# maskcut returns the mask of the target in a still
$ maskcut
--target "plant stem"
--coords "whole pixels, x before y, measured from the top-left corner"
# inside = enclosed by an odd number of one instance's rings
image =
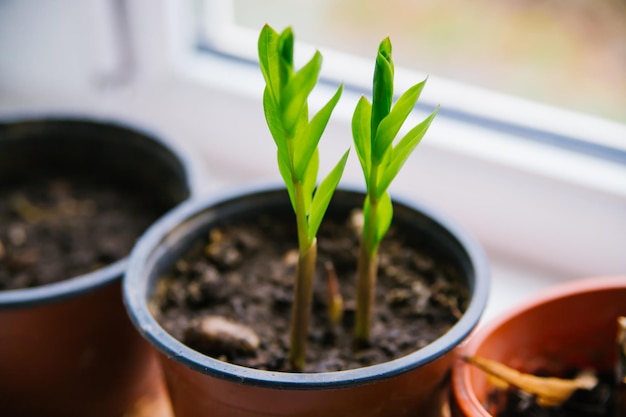
[[[301,370],[304,366],[306,355],[306,347],[312,298],[313,278],[315,267],[317,252],[317,242],[315,238],[305,252],[300,252],[296,269],[296,278],[294,292],[294,300],[292,312],[290,339],[289,360],[292,367],[296,370]]]
[[[367,344],[370,338],[370,325],[372,317],[377,274],[377,253],[371,253],[366,244],[362,239],[360,246],[360,251],[357,270],[357,304],[355,328],[355,338],[357,345],[361,345]]]
[[[376,242],[376,229],[377,209],[378,203],[376,194],[376,190],[378,170],[378,164],[373,162],[370,177],[368,191],[368,215],[366,217],[360,244],[359,255],[357,269],[357,298],[355,332],[355,340],[358,345],[363,345],[368,343],[370,339],[371,329],[371,324],[375,299],[375,291],[377,278],[378,258],[378,245]]]
[[[296,179],[294,174],[293,176],[295,209],[299,250],[301,258],[307,251],[312,242],[308,237],[308,227],[307,212],[305,208],[304,191],[301,182]]]
[[[296,217],[299,248],[299,253],[294,286],[290,340],[289,359],[291,366],[296,370],[301,370],[304,366],[312,300],[313,282],[317,253],[317,246],[316,239],[310,241],[308,237],[307,214],[305,208],[302,183],[294,179],[294,197],[296,208]]]

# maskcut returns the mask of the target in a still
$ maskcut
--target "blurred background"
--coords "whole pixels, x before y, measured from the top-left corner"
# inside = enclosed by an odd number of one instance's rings
[[[279,27],[293,25],[302,40],[369,57],[376,53],[375,45],[385,36],[390,35],[394,46],[397,65],[518,96],[619,121],[626,122],[626,2],[622,0],[503,0],[499,1],[427,0],[308,0],[299,1],[279,0],[260,1],[252,0],[234,0],[234,15],[237,23],[256,30],[269,20]]]
[[[0,88],[34,93],[38,89],[49,90],[55,82],[64,93],[96,86],[102,87],[113,71],[130,71],[142,51],[133,50],[138,24],[145,25],[155,18],[162,20],[165,14],[176,14],[176,4],[192,11],[183,23],[199,34],[216,16],[207,17],[206,8],[221,15],[221,24],[249,28],[256,32],[266,21],[278,28],[292,25],[299,40],[369,58],[375,53],[377,43],[388,34],[393,41],[397,65],[433,75],[620,122],[626,124],[626,2],[622,0],[504,0],[500,1],[424,0],[200,0],[161,1],[125,0],[0,0]],[[161,48],[169,48],[172,35],[160,34]],[[142,4],[153,9],[149,14],[140,8]]]

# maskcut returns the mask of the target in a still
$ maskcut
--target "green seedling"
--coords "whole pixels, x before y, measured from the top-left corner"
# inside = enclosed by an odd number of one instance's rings
[[[364,96],[359,100],[353,116],[352,127],[354,143],[365,178],[367,193],[363,207],[364,221],[357,270],[357,307],[355,327],[355,338],[358,344],[369,342],[378,264],[378,248],[391,223],[393,215],[392,203],[387,190],[403,165],[421,140],[437,113],[438,108],[423,121],[412,128],[394,145],[394,141],[405,121],[413,109],[425,84],[425,80],[408,89],[392,106],[394,77],[394,64],[392,58],[392,45],[388,37],[380,43],[374,72],[372,104]]]
[[[317,83],[322,63],[322,55],[317,51],[309,62],[296,72],[293,60],[294,36],[290,27],[279,33],[266,24],[261,31],[258,43],[258,50],[260,65],[266,84],[263,97],[263,104],[266,121],[277,148],[277,160],[280,173],[285,183],[296,218],[299,256],[296,271],[290,339],[289,361],[293,369],[302,369],[305,361],[305,352],[311,307],[313,282],[317,252],[316,234],[344,170],[349,151],[347,151],[325,179],[317,187],[317,179],[319,164],[318,144],[342,92],[342,85],[338,88],[334,96],[309,120],[308,97]]]

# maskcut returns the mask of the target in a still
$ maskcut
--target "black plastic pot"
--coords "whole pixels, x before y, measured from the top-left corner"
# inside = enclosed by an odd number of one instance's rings
[[[130,315],[139,331],[161,352],[160,359],[175,414],[186,417],[205,416],[354,416],[438,416],[442,413],[454,350],[476,326],[486,304],[489,282],[487,260],[478,243],[457,226],[419,204],[396,199],[394,204],[395,222],[419,241],[426,242],[440,255],[448,257],[462,272],[471,294],[469,307],[458,322],[446,333],[429,345],[407,356],[385,363],[353,370],[323,373],[282,373],[257,370],[234,365],[205,356],[189,348],[167,333],[155,320],[148,310],[147,303],[154,289],[156,280],[168,268],[216,223],[263,213],[284,215],[287,222],[293,216],[287,194],[281,184],[244,189],[224,196],[185,204],[161,219],[140,239],[131,255],[129,267],[124,282],[124,299]],[[335,193],[327,215],[344,214],[363,204],[363,192],[342,189]]]
[[[128,260],[124,258],[98,270],[48,285],[23,289],[0,291],[0,415],[7,417],[20,416],[72,417],[85,416],[118,416],[133,407],[134,403],[153,389],[158,373],[152,350],[133,328],[123,308],[120,284]],[[114,121],[80,117],[49,116],[45,117],[0,119],[0,186],[25,181],[51,178],[55,175],[86,178],[97,184],[101,181],[144,191],[166,212],[197,192],[202,168],[177,147],[154,134]]]

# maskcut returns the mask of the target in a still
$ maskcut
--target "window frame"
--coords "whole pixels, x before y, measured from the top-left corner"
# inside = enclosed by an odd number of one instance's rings
[[[417,108],[431,110],[443,100],[446,104],[440,110],[443,117],[465,122],[516,136],[524,139],[554,146],[621,163],[626,162],[626,141],[624,137],[624,126],[620,123],[516,97],[508,94],[498,93],[466,84],[404,68],[399,68],[396,82],[401,89],[413,84],[413,80],[429,77],[430,91],[425,91]],[[249,47],[255,45],[258,33],[247,28],[237,27],[234,21],[234,0],[194,0],[199,4],[204,4],[205,10],[196,21],[194,48],[197,52],[220,56],[257,66],[256,50]],[[300,56],[310,56],[318,48],[326,58],[319,83],[335,86],[342,82],[349,89],[360,93],[370,91],[370,75],[368,71],[354,71],[364,67],[369,68],[371,62],[366,59],[323,47],[317,48],[308,43],[298,42],[298,50],[302,52]],[[555,118],[557,122],[568,119],[581,118],[580,123],[564,123],[546,122],[546,118]],[[517,116],[516,108],[527,111],[532,116],[524,118]],[[474,106],[474,97],[480,97],[481,109]],[[470,98],[460,101],[458,96]]]

